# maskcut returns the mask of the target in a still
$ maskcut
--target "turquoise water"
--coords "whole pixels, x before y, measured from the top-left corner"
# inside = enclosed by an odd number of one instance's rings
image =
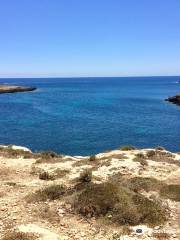
[[[0,95],[0,144],[13,144],[26,146],[30,148],[34,151],[45,150],[52,150],[60,153],[78,155],[87,155],[105,151],[129,144],[139,147],[154,147],[158,145],[163,146],[172,151],[180,151],[180,107],[164,101],[167,96],[175,95],[180,92],[180,85],[176,84],[180,77],[139,77],[135,78],[68,78],[64,79],[60,78],[38,79],[0,79],[0,83],[6,83],[37,86],[38,90],[31,92]]]

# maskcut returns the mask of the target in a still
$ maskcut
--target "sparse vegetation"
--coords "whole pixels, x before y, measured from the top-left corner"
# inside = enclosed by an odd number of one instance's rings
[[[164,184],[160,181],[154,178],[146,177],[148,178],[140,177],[133,177],[135,178],[128,179],[126,183],[130,189],[136,192],[143,190],[147,192],[152,191],[156,191],[160,189],[163,185]]]
[[[136,149],[134,146],[128,145],[130,146],[126,145],[128,146],[123,146],[119,149],[123,151],[135,150]]]
[[[156,232],[158,233],[153,233],[153,237],[159,240],[165,240],[170,239],[170,235],[168,233],[164,232]]]
[[[59,185],[53,184],[51,185],[46,187],[38,190],[36,192],[32,194],[27,196],[27,201],[30,202],[35,202],[42,201],[53,200],[61,198],[66,192],[66,187],[62,185]]]
[[[38,206],[35,206],[32,212],[33,212],[33,214],[36,218],[47,219],[48,221],[49,222],[53,224],[54,223],[59,223],[61,220],[58,214],[58,213],[57,209],[53,206],[49,206],[45,204],[41,205],[37,207]]]
[[[37,153],[36,158],[39,158],[36,160],[36,164],[47,163],[56,163],[60,161],[62,157],[62,155],[59,155],[52,151],[47,151],[43,152]]]
[[[35,159],[35,154],[31,153],[31,152],[20,149],[13,149],[11,145],[7,146],[9,147],[1,147],[0,150],[0,155],[5,157],[8,158],[16,158],[21,157],[26,158],[30,158],[34,157]]]
[[[165,150],[165,148],[161,146],[157,146],[156,149],[156,150],[163,151]]]
[[[160,191],[160,195],[165,198],[168,198],[175,201],[180,201],[180,185],[176,185],[170,184],[172,185],[166,185],[162,187]]]
[[[145,159],[145,155],[144,154],[140,152],[141,153],[137,153],[136,156],[137,158],[141,158]]]
[[[35,234],[24,233],[17,231],[13,230],[15,231],[10,231],[6,232],[2,238],[2,240],[33,240],[37,239],[37,236],[33,235]]]
[[[138,162],[143,166],[148,166],[148,164],[147,160],[141,157],[135,157],[133,160],[133,161]]]
[[[97,156],[94,155],[90,156],[89,161],[96,161],[96,157]]]
[[[80,173],[80,177],[79,178],[80,182],[91,182],[92,178],[92,171],[89,169],[85,169],[84,171]]]
[[[157,153],[153,150],[149,150],[146,154],[147,157],[150,158],[155,156],[156,154]]]
[[[102,216],[107,217],[110,213],[112,217],[109,219],[114,223],[122,225],[128,225],[126,224],[134,225],[142,223],[145,223],[153,226],[157,224],[163,223],[166,219],[166,213],[159,203],[148,199],[141,195],[135,193],[127,188],[118,185],[111,182],[108,182],[100,184],[90,184],[86,186],[86,188],[77,195],[74,202],[74,207],[77,212],[85,216],[91,217],[94,216],[98,217]]]
[[[70,174],[70,170],[68,169],[61,169],[57,168],[53,173],[55,178],[61,178],[65,177],[69,172]]]

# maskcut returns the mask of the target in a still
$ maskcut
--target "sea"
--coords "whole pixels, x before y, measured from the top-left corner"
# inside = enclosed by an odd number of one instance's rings
[[[168,97],[180,93],[180,84],[176,83],[180,81],[180,77],[105,77],[97,78],[12,78],[0,78],[0,83],[21,85],[38,87],[36,91],[30,92],[7,94],[0,94],[0,144],[13,144],[27,147],[36,152],[49,150],[68,155],[90,155],[119,148],[125,145],[132,145],[138,148],[153,148],[157,146],[162,146],[171,151],[176,152],[180,151],[180,107],[164,100]]]

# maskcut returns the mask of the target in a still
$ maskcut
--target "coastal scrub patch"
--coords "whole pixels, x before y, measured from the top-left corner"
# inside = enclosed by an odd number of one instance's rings
[[[134,225],[141,224],[145,223],[154,226],[163,223],[166,219],[166,211],[161,207],[160,203],[149,199],[128,189],[128,188],[118,185],[112,182],[105,182],[107,183],[96,184],[92,183],[88,185],[78,194],[76,196],[74,200],[74,207],[75,211],[87,217],[104,217],[114,223],[121,225]]]
[[[53,184],[51,185],[46,187],[38,190],[32,194],[28,195],[27,197],[27,201],[30,202],[35,202],[42,201],[53,200],[61,198],[66,192],[67,189],[66,188],[64,185],[59,185]]]
[[[175,201],[180,201],[180,185],[176,185],[170,184],[172,185],[166,185],[162,187],[160,191],[160,195],[165,198],[168,198]]]
[[[55,163],[59,162],[62,158],[64,156],[60,155],[59,155],[52,151],[47,151],[43,152],[37,153],[37,157],[38,159],[36,160],[36,164],[47,163]]]
[[[31,152],[20,149],[13,149],[11,145],[7,147],[0,147],[0,155],[7,158],[16,158],[20,157],[27,158],[35,158],[35,154],[31,153]]]

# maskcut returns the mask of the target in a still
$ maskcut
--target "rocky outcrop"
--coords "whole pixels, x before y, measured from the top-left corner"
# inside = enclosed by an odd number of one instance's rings
[[[7,93],[12,93],[21,92],[32,91],[36,90],[36,87],[28,87],[24,86],[8,85],[0,85],[0,94]]]
[[[180,105],[180,94],[177,94],[177,95],[170,97],[169,97],[166,99],[164,100],[171,102],[175,104]]]

